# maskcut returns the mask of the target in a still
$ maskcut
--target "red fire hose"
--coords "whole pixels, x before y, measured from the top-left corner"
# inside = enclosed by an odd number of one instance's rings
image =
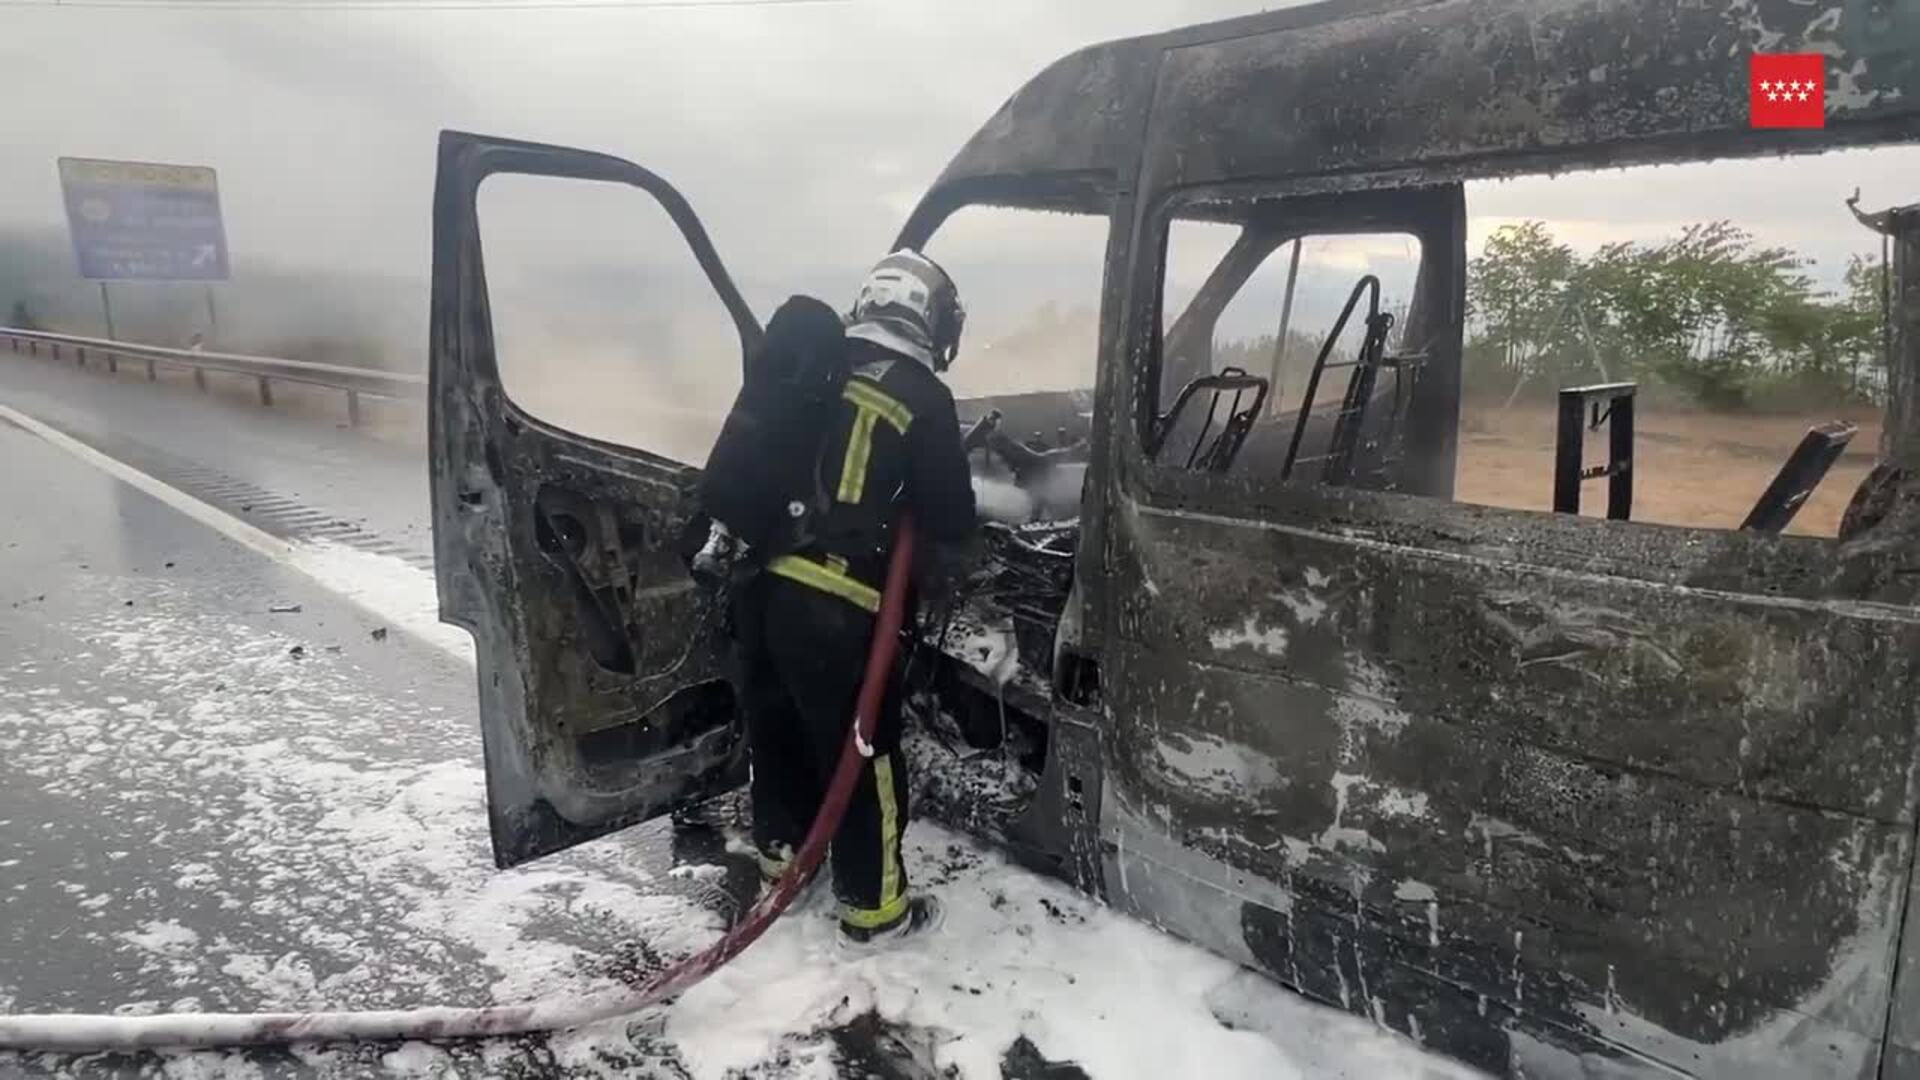
[[[643,985],[578,999],[475,1008],[441,1007],[387,1011],[279,1013],[178,1013],[136,1017],[107,1014],[51,1014],[0,1016],[0,1048],[70,1051],[162,1047],[212,1047],[313,1041],[443,1039],[508,1035],[568,1029],[610,1017],[631,1013],[677,996],[747,949],[785,911],[822,860],[871,749],[874,728],[898,647],[915,539],[911,518],[902,519],[895,542],[851,731],[820,810],[790,867],[746,915],[710,947],[665,969]]]

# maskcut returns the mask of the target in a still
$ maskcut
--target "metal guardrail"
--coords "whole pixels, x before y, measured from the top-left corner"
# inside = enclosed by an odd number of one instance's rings
[[[156,378],[156,366],[163,363],[192,370],[197,389],[206,390],[206,371],[247,376],[256,379],[261,405],[273,405],[271,383],[279,380],[344,391],[350,423],[356,426],[361,422],[360,397],[367,396],[398,400],[424,400],[428,381],[424,375],[387,372],[374,369],[277,358],[164,347],[4,327],[0,327],[0,337],[14,353],[47,354],[55,360],[70,354],[78,366],[85,367],[91,358],[105,362],[109,371],[117,371],[120,360],[142,361],[149,381]]]

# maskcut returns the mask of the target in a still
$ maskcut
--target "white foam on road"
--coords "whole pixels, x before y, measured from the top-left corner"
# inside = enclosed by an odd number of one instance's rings
[[[1053,1060],[1072,1060],[1093,1077],[1150,1080],[1179,1076],[1273,1080],[1346,1075],[1356,1078],[1464,1078],[1475,1074],[1425,1055],[1410,1043],[1354,1016],[1315,1006],[1231,963],[1127,919],[1063,885],[1019,869],[951,832],[917,823],[906,844],[910,871],[942,900],[947,919],[938,932],[868,956],[849,958],[836,946],[834,921],[824,915],[787,919],[744,956],[687,993],[673,1009],[665,1032],[696,1079],[719,1080],[772,1058],[789,1042],[789,1034],[845,1022],[866,1012],[931,1032],[930,1064],[966,1077],[998,1078],[1007,1048],[1023,1035]],[[1274,1023],[1248,1030],[1245,1017],[1264,1015]],[[1234,1028],[1220,1021],[1231,1012]]]

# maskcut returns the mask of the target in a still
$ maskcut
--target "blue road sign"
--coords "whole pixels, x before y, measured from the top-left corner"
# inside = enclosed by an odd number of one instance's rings
[[[228,258],[215,172],[212,168],[62,157],[58,163],[69,227],[80,275],[91,280],[141,280],[214,281],[229,278]]]

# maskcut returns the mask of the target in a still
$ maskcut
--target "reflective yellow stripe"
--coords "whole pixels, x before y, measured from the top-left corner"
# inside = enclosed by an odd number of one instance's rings
[[[797,555],[786,555],[775,559],[767,566],[770,572],[846,600],[869,612],[877,612],[880,606],[880,592],[848,575],[843,568],[838,570]]]
[[[908,910],[908,898],[903,894],[890,903],[874,909],[865,909],[843,906],[841,910],[841,919],[845,924],[862,929],[875,929],[886,925],[898,919]]]
[[[901,435],[905,435],[913,420],[913,414],[905,405],[872,383],[858,378],[853,378],[844,383],[843,398],[859,407],[862,411],[875,413],[885,420]]]
[[[880,814],[882,867],[880,897],[880,909],[885,910],[896,906],[896,902],[903,903],[899,855],[900,832],[893,771],[889,755],[881,754],[874,759],[873,769],[879,798]]]
[[[863,405],[856,403],[856,416],[849,434],[837,494],[838,500],[843,503],[856,504],[863,498],[866,475],[871,456],[872,442],[877,413]]]
[[[837,497],[841,503],[859,503],[863,497],[866,475],[870,464],[874,431],[877,420],[884,420],[904,437],[913,420],[911,410],[872,383],[858,378],[848,379],[843,389],[843,399],[855,406],[856,414],[849,434],[840,476]]]

